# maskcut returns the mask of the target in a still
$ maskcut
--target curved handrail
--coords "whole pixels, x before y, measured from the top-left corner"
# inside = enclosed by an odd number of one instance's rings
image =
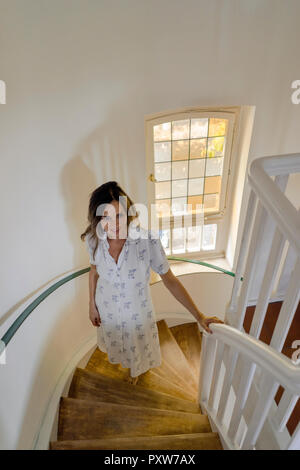
[[[231,276],[235,277],[235,273],[227,270],[218,266],[201,261],[197,260],[193,260],[186,258],[179,257],[167,256],[167,259],[183,261],[189,262],[202,265],[208,267],[209,267],[222,272]],[[241,277],[240,280],[243,281],[243,277]]]
[[[1,341],[0,348],[0,355],[4,348],[9,342],[12,338],[21,325],[25,320],[38,305],[49,295],[65,283],[89,271],[91,267],[85,268],[78,271],[60,280],[40,294],[36,299],[27,306],[23,312],[19,315],[6,332],[2,337],[0,341]]]
[[[21,325],[25,320],[40,303],[49,295],[57,289],[62,285],[71,280],[85,273],[90,271],[90,267],[79,270],[79,271],[67,276],[54,284],[43,292],[32,302],[27,306],[23,312],[19,315],[6,332],[2,337],[0,341],[0,355]],[[177,257],[167,256],[167,259],[171,259],[195,263],[204,265],[223,272],[228,275],[235,276],[235,274],[231,272],[217,266],[207,263],[201,261],[182,258]]]
[[[300,172],[300,153],[284,155],[284,166],[282,155],[278,155],[259,158],[254,159],[249,167],[248,178],[250,183],[264,206],[277,222],[280,227],[284,227],[286,237],[294,246],[297,252],[300,253],[300,225],[299,212],[279,188],[271,178],[270,175],[289,174],[291,171],[296,172]]]
[[[287,357],[280,352],[252,336],[226,324],[211,323],[210,327],[213,332],[213,334],[202,331],[210,339],[219,339],[224,343],[235,348],[250,358],[254,362],[269,372],[274,377],[278,380],[279,384],[289,388],[292,393],[299,395],[300,393],[300,368],[296,365]]]

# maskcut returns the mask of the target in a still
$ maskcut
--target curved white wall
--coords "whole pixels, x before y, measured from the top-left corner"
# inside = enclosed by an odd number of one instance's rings
[[[7,91],[6,105],[0,105],[0,200],[1,207],[0,284],[3,293],[0,298],[1,321],[13,311],[17,304],[58,274],[87,263],[87,254],[79,238],[86,225],[88,194],[98,185],[110,179],[117,179],[136,202],[146,203],[144,115],[187,106],[256,105],[254,128],[250,150],[250,159],[265,155],[299,151],[299,136],[300,106],[291,102],[291,82],[299,78],[299,26],[300,4],[298,0],[190,0],[186,3],[180,0],[148,1],[131,0],[99,1],[69,0],[1,0],[0,79],[6,81]]]
[[[24,322],[6,348],[6,365],[2,365],[0,371],[1,390],[0,395],[0,449],[48,449],[49,440],[56,440],[57,414],[60,396],[67,395],[70,383],[75,367],[88,359],[96,346],[97,334],[88,317],[88,274],[84,274],[60,287],[43,301]],[[216,315],[223,320],[226,305],[229,300],[232,286],[232,277],[218,273],[203,273],[179,276],[181,281],[203,313],[207,315]],[[171,295],[161,281],[151,286],[151,292],[157,320],[165,318],[169,326],[195,320],[193,316]],[[22,306],[20,312],[26,307]]]
[[[1,216],[0,273],[0,333],[4,332],[13,320],[19,305],[61,273],[88,265],[88,256],[79,236],[86,226],[88,195],[97,186],[110,179],[118,180],[135,202],[146,203],[144,119],[148,114],[190,106],[213,106],[252,105],[256,108],[249,160],[264,155],[298,152],[300,145],[300,106],[291,102],[291,82],[299,78],[299,26],[300,4],[298,0],[253,0],[249,1],[221,0],[163,0],[140,1],[136,0],[95,1],[73,0],[1,0],[0,79],[5,81],[7,90],[6,105],[0,104],[0,212]],[[19,442],[14,427],[15,417],[32,395],[30,386],[22,398],[21,390],[33,374],[46,364],[51,350],[65,361],[73,348],[92,331],[79,315],[74,323],[74,312],[86,312],[87,288],[80,290],[65,286],[41,307],[43,314],[31,330],[31,319],[24,324],[27,340],[25,344],[14,341],[19,350],[14,359],[8,350],[8,357],[13,369],[0,364],[1,374],[16,380],[20,389],[6,391],[16,400],[10,427],[6,430],[8,416],[3,403],[0,426],[5,432],[5,442],[11,445]],[[61,324],[69,328],[70,351],[65,349],[60,337],[56,337],[56,326]],[[34,363],[28,366],[28,375],[12,376],[20,359]],[[239,216],[238,202],[242,193],[240,187],[235,196],[232,222],[237,224]],[[49,343],[45,341],[42,356],[36,357],[35,352],[50,331]],[[229,256],[233,259],[236,233],[233,235]],[[41,376],[44,386],[48,387],[47,376]],[[60,370],[57,362],[51,376]],[[36,424],[39,418],[38,413],[31,423]],[[293,183],[295,188],[299,187],[297,178]]]
[[[22,324],[6,347],[5,354],[6,364],[0,365],[0,380],[1,386],[0,397],[0,449],[29,449],[33,447],[38,436],[38,431],[44,420],[44,415],[57,383],[75,354],[86,344],[94,338],[96,344],[96,330],[91,323],[88,316],[88,274],[84,274],[64,284],[43,300]],[[25,307],[42,292],[38,292],[22,306],[16,312],[15,316],[23,311]],[[42,290],[46,290],[47,285]]]

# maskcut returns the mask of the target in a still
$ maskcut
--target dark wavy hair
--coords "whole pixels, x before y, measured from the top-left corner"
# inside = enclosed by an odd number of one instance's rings
[[[89,202],[88,213],[88,218],[89,224],[85,231],[80,236],[81,240],[85,242],[85,237],[90,233],[92,238],[95,242],[94,256],[97,249],[99,240],[96,231],[97,226],[103,215],[96,215],[97,209],[99,205],[103,204],[110,203],[114,200],[120,203],[123,207],[127,215],[127,227],[128,229],[130,224],[134,219],[138,219],[138,210],[136,215],[128,215],[128,210],[130,206],[134,205],[134,203],[128,195],[120,186],[117,181],[110,181],[103,184],[97,188],[91,193]],[[126,197],[127,207],[124,207],[124,201],[123,197],[119,200],[120,195]]]

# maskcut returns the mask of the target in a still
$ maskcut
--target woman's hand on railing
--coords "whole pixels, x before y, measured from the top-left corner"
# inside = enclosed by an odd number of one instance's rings
[[[94,304],[90,304],[89,309],[89,317],[93,325],[98,327],[99,325],[100,327],[101,321],[100,316],[96,305]]]
[[[220,323],[225,324],[224,322],[217,317],[215,316],[211,317],[203,317],[199,322],[199,323],[203,328],[205,331],[211,334],[213,334],[212,330],[210,329],[208,325],[211,323]]]

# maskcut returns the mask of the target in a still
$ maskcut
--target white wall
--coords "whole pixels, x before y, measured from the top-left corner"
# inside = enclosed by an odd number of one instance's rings
[[[266,155],[300,151],[300,105],[291,104],[291,82],[299,78],[299,28],[300,2],[296,0],[172,0],[0,0],[0,79],[7,83],[7,103],[0,106],[0,198],[1,210],[0,281],[2,294],[0,298],[1,323],[8,321],[18,302],[61,273],[88,264],[87,253],[78,236],[85,228],[89,193],[97,186],[110,179],[116,179],[136,202],[146,203],[144,115],[187,106],[256,105],[254,127],[250,150],[250,159]]]

